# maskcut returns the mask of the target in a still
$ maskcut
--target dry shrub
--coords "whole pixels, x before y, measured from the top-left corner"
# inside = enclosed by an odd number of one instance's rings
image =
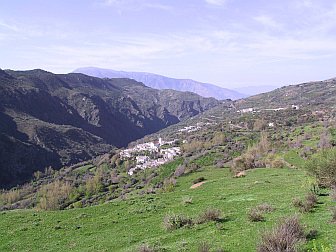
[[[179,214],[169,214],[164,217],[163,224],[164,228],[169,231],[169,230],[173,230],[188,226],[186,227],[194,225],[192,219],[187,216],[186,216]]]
[[[259,205],[255,208],[259,211],[263,213],[269,213],[274,211],[276,209],[273,206],[267,203],[263,203]]]
[[[336,187],[333,187],[331,191],[330,196],[332,201],[336,201]]]
[[[0,203],[4,204],[2,205],[12,204],[19,201],[22,197],[21,195],[21,191],[18,189],[11,189],[13,190],[5,191],[0,194]]]
[[[37,206],[39,209],[46,210],[55,210],[62,209],[62,207],[65,202],[68,198],[73,190],[73,188],[69,182],[59,181],[61,180],[57,180],[55,181],[41,187],[42,188],[38,191],[39,201]]]
[[[298,208],[299,208],[301,212],[311,212],[314,208],[318,201],[316,194],[309,192],[306,196],[304,201],[297,198],[296,197],[293,201],[293,205]]]
[[[231,167],[231,171],[235,173],[237,173],[246,170],[264,166],[263,156],[268,153],[270,149],[270,145],[268,141],[267,134],[268,133],[262,132],[261,134],[260,141],[251,147],[249,147],[245,153],[239,157],[233,159]]]
[[[336,207],[332,207],[331,210],[332,218],[332,222],[336,223]]]
[[[203,142],[195,140],[191,141],[193,142],[187,143],[182,145],[182,151],[186,153],[193,153],[201,150],[205,147],[204,146]]]
[[[294,198],[292,202],[294,207],[301,208],[303,205],[303,201],[302,200],[298,198]]]
[[[297,216],[293,216],[295,217],[290,217],[283,220],[279,225],[269,232],[262,235],[261,241],[257,248],[257,252],[280,252],[284,251],[291,252],[299,251],[297,247],[299,243],[304,240],[304,230]]]
[[[262,212],[257,209],[251,209],[248,213],[248,217],[250,221],[254,222],[258,222],[265,221],[265,217],[263,216]]]
[[[174,189],[176,185],[176,179],[171,177],[172,178],[169,178],[165,179],[163,185],[162,190],[165,192],[172,192]]]
[[[217,221],[221,220],[221,214],[222,216],[221,210],[213,208],[208,208],[202,213],[200,215],[198,219],[198,223],[203,223],[211,221]]]
[[[198,252],[210,252],[210,248],[211,248],[210,244],[207,242],[204,241],[200,243],[198,247]]]
[[[317,204],[318,200],[318,199],[317,195],[311,192],[309,192],[306,196],[306,202],[310,202],[308,203],[311,204],[314,206]]]
[[[276,154],[269,154],[265,159],[264,163],[267,168],[281,168],[286,167],[287,164],[284,159],[280,157],[275,155]]]
[[[156,248],[151,246],[147,244],[143,244],[136,250],[139,252],[153,252],[158,251]]]
[[[191,204],[192,204],[193,200],[191,196],[186,196],[182,197],[182,202],[184,205]]]
[[[183,175],[185,172],[185,166],[183,165],[178,165],[174,173],[175,178],[176,177],[179,177]]]

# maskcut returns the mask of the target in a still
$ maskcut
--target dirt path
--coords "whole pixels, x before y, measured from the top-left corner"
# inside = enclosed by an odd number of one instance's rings
[[[194,189],[198,187],[199,187],[205,183],[206,183],[206,181],[202,181],[202,182],[197,183],[191,186],[190,189]]]

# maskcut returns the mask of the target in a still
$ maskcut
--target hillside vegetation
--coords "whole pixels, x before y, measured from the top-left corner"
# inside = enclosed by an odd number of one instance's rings
[[[149,88],[138,82],[128,79],[102,79],[91,77],[81,74],[55,74],[41,70],[22,71],[0,70],[0,170],[1,174],[0,183],[2,188],[12,186],[27,180],[32,177],[33,172],[38,170],[42,171],[49,166],[58,169],[62,166],[75,164],[108,152],[116,146],[120,147],[125,146],[130,142],[168,126],[179,122],[195,115],[219,104],[217,100],[210,98],[204,98],[192,93],[169,90],[157,90]]]
[[[336,128],[335,111],[327,98],[325,104],[321,104],[312,99],[310,103],[303,103],[293,106],[291,99],[286,104],[272,93],[277,100],[270,109],[266,103],[261,107],[250,98],[252,109],[240,106],[243,101],[233,102],[227,101],[203,113],[131,143],[128,150],[140,148],[139,153],[116,149],[88,161],[56,171],[50,168],[34,174],[34,179],[27,183],[1,192],[0,197],[1,216],[0,223],[1,250],[38,251],[42,249],[48,251],[255,251],[263,252],[270,251],[326,251],[333,252],[336,248],[335,224],[336,220]],[[148,159],[159,160],[169,148],[177,148],[182,152],[164,164],[155,167],[131,170],[139,163],[137,159]],[[140,149],[144,144],[152,148]],[[150,151],[157,148],[164,151]]]

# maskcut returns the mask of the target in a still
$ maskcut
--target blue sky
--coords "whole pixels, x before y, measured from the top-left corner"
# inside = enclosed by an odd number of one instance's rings
[[[57,73],[67,73],[79,67],[94,66],[118,70],[150,72],[178,78],[189,78],[230,88],[255,85],[284,85],[336,77],[336,1],[318,0],[151,0],[9,0],[0,0],[0,67],[4,69],[29,69],[40,68]]]

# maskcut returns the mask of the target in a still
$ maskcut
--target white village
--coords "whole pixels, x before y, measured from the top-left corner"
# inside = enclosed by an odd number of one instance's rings
[[[129,175],[133,175],[136,170],[144,170],[144,169],[157,167],[170,161],[176,156],[180,155],[181,151],[180,147],[175,146],[178,140],[178,139],[171,141],[163,141],[162,138],[159,138],[158,141],[142,143],[143,144],[138,144],[132,148],[129,148],[121,151],[119,155],[122,160],[126,160],[131,159],[135,160],[136,165],[129,170],[128,173]]]

